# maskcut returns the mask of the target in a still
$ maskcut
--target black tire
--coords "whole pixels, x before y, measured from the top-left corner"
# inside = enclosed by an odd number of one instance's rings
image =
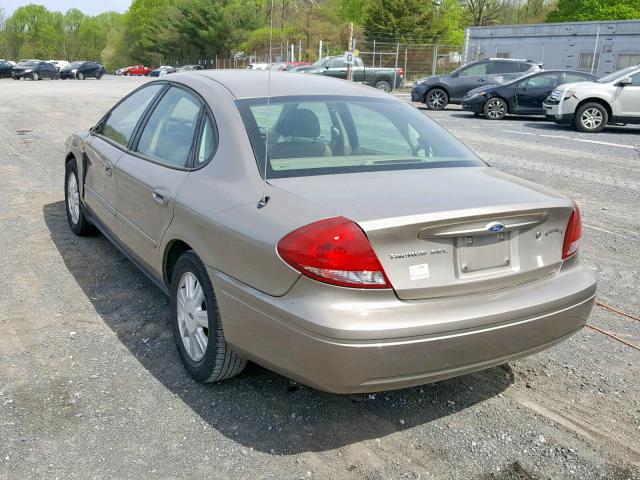
[[[85,80],[86,77],[85,76],[82,72],[80,72],[77,74],[77,78],[80,80]]]
[[[227,379],[239,374],[245,368],[247,360],[231,350],[225,339],[213,286],[203,263],[193,251],[188,251],[180,256],[174,268],[171,281],[170,304],[174,338],[179,354],[185,368],[196,381],[203,383],[215,382]],[[197,361],[187,352],[180,330],[178,314],[178,298],[181,288],[180,284],[183,276],[188,273],[194,274],[204,294],[204,306],[206,310],[208,320],[206,329],[207,343],[203,357]],[[183,329],[187,328],[186,322],[183,322]]]
[[[591,102],[583,105],[578,108],[575,114],[574,120],[574,124],[577,129],[583,132],[590,133],[596,133],[602,131],[608,123],[608,113],[606,108],[599,103]]]
[[[508,111],[508,106],[505,100],[499,97],[495,97],[487,100],[483,108],[484,114],[486,119],[493,120],[501,120],[507,115]]]
[[[36,72],[34,72],[31,77],[33,81],[39,81],[40,79],[40,75]]]
[[[96,76],[96,79],[99,80],[102,78],[102,74],[100,73],[99,72]]]
[[[391,93],[392,91],[392,87],[391,85],[388,81],[382,80],[375,82],[375,88],[385,92],[387,93]]]
[[[433,88],[426,94],[425,99],[425,103],[428,109],[433,110],[443,110],[448,105],[449,101],[449,97],[447,93],[444,89],[438,88]]]
[[[95,228],[87,218],[82,201],[78,198],[79,204],[77,221],[75,223],[71,213],[70,202],[69,179],[72,173],[76,180],[76,186],[79,187],[78,182],[78,173],[75,159],[71,159],[66,163],[65,174],[65,182],[64,186],[65,196],[65,209],[69,226],[75,235],[80,236],[85,236],[93,234],[96,232]]]

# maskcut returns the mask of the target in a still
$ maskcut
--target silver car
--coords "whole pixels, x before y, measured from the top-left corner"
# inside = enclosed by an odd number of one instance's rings
[[[341,393],[387,390],[431,382],[494,366],[548,348],[580,330],[589,316],[596,289],[595,278],[577,260],[582,227],[578,207],[568,198],[490,167],[445,130],[415,108],[371,88],[319,76],[274,74],[267,93],[267,71],[209,71],[175,75],[147,83],[126,97],[89,130],[77,132],[67,140],[65,192],[69,226],[79,236],[98,228],[169,295],[176,346],[186,369],[198,382],[218,381],[240,373],[248,359],[315,388]]]
[[[595,81],[568,83],[555,88],[543,104],[546,118],[561,124],[573,124],[578,130],[589,133],[601,132],[607,124],[618,123],[640,124],[640,64],[617,71]]]

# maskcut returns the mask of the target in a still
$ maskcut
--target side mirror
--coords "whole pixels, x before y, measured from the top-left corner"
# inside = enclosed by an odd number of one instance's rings
[[[325,64],[325,69],[328,70],[330,68],[328,64],[326,66]]]
[[[452,73],[451,78],[455,78],[459,77],[459,73],[457,72],[453,74]]]
[[[626,78],[622,78],[617,84],[618,86],[622,86],[629,85],[633,83],[633,79],[630,77],[624,77]]]

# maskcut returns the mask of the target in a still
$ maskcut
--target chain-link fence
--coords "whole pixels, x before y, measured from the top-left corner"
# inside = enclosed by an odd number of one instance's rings
[[[463,46],[429,44],[411,44],[399,42],[373,40],[356,42],[355,47],[366,68],[397,68],[402,69],[406,83],[410,83],[422,77],[447,73],[459,67],[463,61]],[[304,40],[273,46],[269,56],[269,47],[248,52],[238,52],[228,55],[217,55],[207,59],[196,59],[170,60],[169,64],[176,65],[191,63],[202,65],[205,69],[244,69],[250,65],[287,62],[301,62],[314,61],[321,57],[341,54],[347,49],[320,41],[317,45],[308,46]]]

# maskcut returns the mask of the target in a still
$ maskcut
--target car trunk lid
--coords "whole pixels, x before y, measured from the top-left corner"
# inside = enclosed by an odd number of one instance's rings
[[[407,300],[465,294],[496,289],[532,280],[556,272],[561,264],[562,247],[565,229],[573,208],[571,201],[540,186],[509,176],[494,169],[482,168],[451,168],[289,178],[270,181],[275,186],[322,205],[327,210],[354,220],[365,231],[398,297]]]

